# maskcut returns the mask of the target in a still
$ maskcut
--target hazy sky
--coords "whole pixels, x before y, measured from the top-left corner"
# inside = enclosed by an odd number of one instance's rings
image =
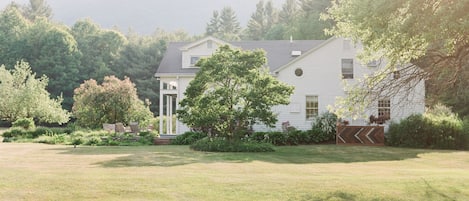
[[[259,0],[47,0],[47,2],[53,10],[53,19],[71,26],[79,19],[90,18],[95,22],[106,28],[110,28],[116,26],[125,32],[130,28],[135,31],[142,34],[149,34],[158,28],[162,28],[168,31],[173,31],[179,29],[183,29],[187,31],[191,34],[201,34],[205,32],[206,23],[208,23],[214,10],[220,10],[225,6],[231,6],[236,12],[238,19],[244,28],[251,15],[254,11]],[[0,8],[3,8],[12,1],[21,4],[28,4],[30,0],[0,0]],[[280,8],[285,0],[272,0],[277,8]]]

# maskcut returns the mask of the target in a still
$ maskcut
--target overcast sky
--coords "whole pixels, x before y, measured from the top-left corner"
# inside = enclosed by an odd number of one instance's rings
[[[238,19],[244,28],[251,15],[254,11],[259,0],[47,0],[47,2],[53,10],[53,19],[71,26],[79,19],[90,18],[104,28],[110,28],[117,25],[124,33],[130,28],[134,31],[143,34],[149,34],[158,28],[162,28],[168,31],[173,31],[179,29],[183,29],[192,34],[201,34],[205,32],[206,23],[208,23],[214,10],[220,10],[225,6],[231,6],[236,12]],[[21,4],[28,4],[30,0],[0,0],[0,8],[3,8],[12,1]],[[272,0],[277,8],[280,8],[285,0]]]

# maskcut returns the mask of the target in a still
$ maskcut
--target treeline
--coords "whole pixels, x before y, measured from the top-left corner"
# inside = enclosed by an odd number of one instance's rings
[[[104,29],[89,19],[80,20],[70,27],[54,22],[50,20],[51,12],[44,0],[31,0],[29,5],[10,4],[0,12],[0,64],[5,65],[7,69],[13,69],[17,61],[25,61],[29,63],[33,71],[39,76],[46,75],[49,79],[49,84],[47,88],[53,98],[60,96],[64,98],[63,107],[70,111],[73,104],[73,92],[84,80],[93,79],[101,82],[106,75],[114,75],[120,78],[129,77],[136,86],[140,99],[154,101],[150,106],[152,111],[158,111],[155,101],[159,101],[159,82],[153,76],[165,51],[167,42],[172,41],[191,40],[192,37],[183,31],[169,33],[159,29],[151,36],[142,36],[132,32],[125,35],[116,30]]]
[[[322,30],[328,26],[328,22],[319,21],[319,15],[329,4],[329,0],[286,0],[282,8],[278,9],[274,7],[271,1],[266,2],[260,1],[246,28],[241,28],[237,19],[236,14],[229,6],[224,8],[219,12],[214,10],[212,19],[207,24],[205,35],[193,36],[184,31],[168,32],[158,29],[151,35],[143,36],[133,32],[123,34],[118,30],[104,29],[90,19],[79,20],[70,27],[63,24],[52,21],[51,17],[53,12],[45,0],[30,0],[29,4],[23,5],[12,3],[3,9],[0,14],[0,65],[5,65],[7,69],[13,69],[17,61],[24,61],[29,63],[33,71],[39,76],[46,75],[49,79],[48,90],[53,98],[63,96],[63,107],[70,111],[73,104],[73,92],[80,84],[89,79],[94,79],[100,82],[105,76],[113,75],[121,79],[128,76],[136,86],[140,100],[151,100],[150,110],[156,115],[158,111],[159,91],[159,83],[153,76],[165,52],[167,43],[171,41],[189,41],[210,35],[226,40],[242,40],[287,39],[291,37],[298,39],[322,39],[326,37]]]
[[[324,33],[324,29],[332,27],[333,21],[328,21],[320,20],[320,14],[326,11],[331,4],[331,0],[286,0],[281,8],[276,8],[271,1],[265,1],[261,0],[256,6],[256,10],[251,16],[246,27],[243,29],[237,19],[235,11],[230,7],[225,7],[218,11],[214,11],[210,20],[207,24],[205,35],[209,35],[229,41],[234,40],[286,40],[292,38],[296,40],[327,39],[329,36]]]

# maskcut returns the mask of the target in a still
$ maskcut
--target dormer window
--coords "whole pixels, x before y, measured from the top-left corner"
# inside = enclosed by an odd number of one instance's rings
[[[190,66],[193,67],[194,67],[200,58],[200,56],[191,56],[190,62]]]

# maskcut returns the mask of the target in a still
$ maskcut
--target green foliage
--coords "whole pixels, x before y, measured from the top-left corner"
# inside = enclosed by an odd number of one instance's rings
[[[230,139],[239,139],[244,136],[251,126],[256,123],[262,123],[271,127],[277,120],[275,113],[270,110],[273,105],[289,104],[289,98],[293,91],[293,87],[287,85],[272,77],[264,67],[266,60],[263,51],[245,51],[232,49],[228,46],[222,46],[209,58],[202,59],[196,64],[201,67],[196,76],[190,83],[184,94],[185,98],[180,102],[181,108],[178,112],[178,117],[182,122],[191,127],[211,134]]]
[[[231,41],[240,39],[240,31],[241,29],[234,10],[230,7],[225,7],[219,12],[215,10],[209,24],[207,24],[206,31],[206,35],[210,35],[222,39]]]
[[[175,139],[171,140],[171,144],[174,145],[190,145],[197,141],[206,137],[207,137],[207,134],[200,132],[185,132],[184,134],[180,135],[178,135]]]
[[[218,152],[271,152],[275,151],[275,150],[272,144],[268,143],[247,142],[239,141],[228,141],[224,139],[220,138],[210,138],[208,137],[197,141],[190,146],[191,149],[199,151]]]
[[[303,131],[299,130],[292,130],[288,132],[257,132],[253,133],[243,140],[249,141],[270,143],[277,146],[290,145],[302,145],[322,143],[328,143],[332,142],[336,138],[331,138],[331,135],[317,128],[313,128],[315,129]]]
[[[14,122],[12,124],[13,127],[20,127],[26,130],[34,129],[35,127],[34,120],[31,118],[21,118],[19,119],[18,119]]]
[[[17,127],[13,127],[3,133],[2,136],[6,138],[14,138],[22,135],[26,133],[26,131],[22,128]]]
[[[324,141],[331,140],[335,139],[336,133],[337,124],[338,120],[337,116],[333,113],[329,112],[325,112],[325,113],[319,115],[315,120],[312,125],[312,130],[313,132],[318,134],[317,138],[322,139],[324,139],[320,141]]]
[[[95,79],[102,79],[104,76],[116,73],[117,72],[111,69],[114,62],[120,58],[120,52],[125,46],[127,42],[126,38],[120,33],[116,31],[103,29],[89,19],[77,21],[72,27],[71,32],[76,40],[81,54],[80,61],[80,80]]]
[[[51,19],[52,17],[52,10],[45,0],[30,0],[28,5],[23,7],[22,10],[24,12],[22,12],[25,17],[31,21],[35,21],[38,18],[42,17],[47,19]]]
[[[62,99],[60,97],[57,99],[51,99],[49,94],[46,89],[48,83],[48,79],[45,75],[37,79],[35,73],[33,73],[27,62],[19,62],[13,70],[8,70],[3,66],[0,67],[0,118],[12,122],[22,118],[34,118],[41,122],[51,123],[55,122],[60,124],[68,122],[70,114],[61,108]]]
[[[148,120],[153,116],[147,105],[144,104],[143,101],[139,100],[137,95],[137,91],[134,84],[128,78],[121,80],[113,76],[103,78],[105,79],[101,86],[94,80],[85,81],[79,88],[75,89],[73,112],[74,115],[77,119],[77,123],[81,126],[91,128],[100,128],[103,123],[130,122],[144,122]]]
[[[154,130],[158,132],[159,132],[160,123],[160,117],[158,116],[156,117],[151,119],[150,121],[150,125],[152,125],[153,129]],[[168,118],[167,116],[163,116],[163,132],[166,132],[167,126],[167,122]],[[176,130],[176,116],[173,116],[172,120],[172,128],[171,128],[174,133]]]
[[[267,33],[272,27],[277,20],[277,14],[274,9],[272,1],[269,1],[264,4],[264,1],[261,0],[256,6],[256,11],[251,15],[251,19],[249,21],[247,25],[246,32],[246,36],[248,39],[257,40],[261,40],[265,38],[267,34]]]
[[[400,91],[409,91],[418,81],[425,80],[427,97],[431,103],[442,101],[453,106],[455,110],[463,115],[467,114],[467,107],[469,79],[467,68],[469,61],[469,55],[467,51],[469,47],[469,15],[467,11],[469,0],[450,1],[428,0],[395,0],[391,1],[385,0],[345,0],[341,1],[333,1],[333,4],[322,18],[335,21],[335,25],[327,32],[336,36],[349,38],[356,42],[360,42],[363,46],[363,51],[359,56],[364,64],[374,60],[386,59],[386,66],[379,73],[364,80],[365,85],[369,88],[365,91],[384,92],[383,96],[391,97],[391,92]],[[413,70],[408,73],[401,73],[403,79],[394,80],[390,83],[384,78],[394,72],[397,66],[405,66],[411,64],[416,65],[405,68]],[[365,100],[370,93],[360,93],[358,98],[349,102],[348,106],[352,109],[359,100]]]
[[[137,135],[128,133],[112,133],[102,130],[73,130],[69,128],[54,127],[50,128],[44,127],[38,127],[32,130],[28,130],[18,127],[13,127],[3,133],[4,142],[28,142],[52,144],[56,144],[79,145],[79,144],[95,146],[125,146],[152,145],[154,140],[158,135],[156,132],[141,132]]]
[[[10,140],[12,141],[16,141],[22,139],[34,139],[43,136],[47,136],[51,137],[64,134],[64,135],[68,135],[73,132],[68,128],[63,128],[59,127],[55,128],[39,127],[27,129],[25,129],[22,127],[13,127],[8,130],[4,132],[3,137],[10,138],[14,138]]]
[[[387,136],[387,143],[392,146],[410,147],[417,148],[448,149],[465,149],[469,148],[469,133],[464,130],[467,125],[447,108],[440,105],[422,115],[412,115],[398,123],[391,123]]]
[[[54,144],[69,144],[70,140],[71,142],[70,135],[66,134],[49,134],[47,135],[42,135],[32,141],[35,143]]]

